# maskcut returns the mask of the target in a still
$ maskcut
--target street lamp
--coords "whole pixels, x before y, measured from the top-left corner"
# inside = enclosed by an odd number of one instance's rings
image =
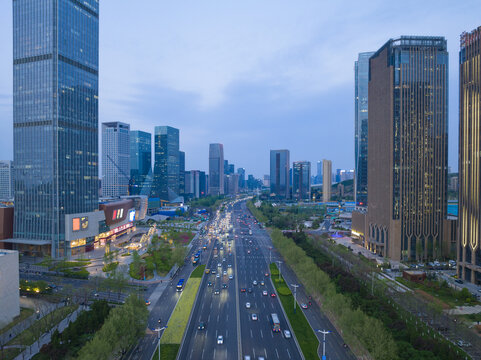
[[[296,298],[297,288],[301,286],[297,284],[292,284],[290,285],[294,287],[294,313],[296,313],[296,306],[297,302]]]
[[[159,327],[154,330],[158,332],[158,348],[159,360],[160,360],[160,332],[166,329],[168,327],[166,326],[162,327]],[[160,319],[158,320],[160,321]],[[158,323],[160,324],[160,322]]]
[[[272,247],[269,247],[269,251],[270,259],[269,264],[273,263],[272,262],[272,253],[271,255],[272,251]]]
[[[279,280],[280,282],[281,272],[281,267],[282,261],[279,260],[275,262],[278,264],[279,272]]]
[[[326,354],[325,353],[326,335],[330,333],[331,333],[331,331],[323,330],[315,330],[318,332],[323,334],[323,351],[322,360],[327,360]]]

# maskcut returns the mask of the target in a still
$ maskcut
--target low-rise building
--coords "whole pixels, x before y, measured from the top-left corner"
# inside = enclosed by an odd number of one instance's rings
[[[19,293],[19,256],[17,251],[7,250],[0,250],[0,328],[9,323],[17,316],[20,314]]]

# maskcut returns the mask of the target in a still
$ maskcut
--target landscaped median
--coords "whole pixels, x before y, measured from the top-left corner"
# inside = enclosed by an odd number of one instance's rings
[[[199,265],[192,273],[186,284],[179,300],[168,322],[167,327],[162,336],[160,342],[161,359],[168,360],[175,359],[179,348],[182,341],[183,335],[186,329],[193,306],[201,281],[205,269],[205,265]]]
[[[271,277],[285,312],[288,316],[289,320],[305,359],[319,359],[317,351],[319,344],[319,342],[313,330],[307,320],[302,310],[296,305],[297,309],[294,314],[294,297],[285,282],[283,277],[279,278],[279,273],[276,263],[270,264]]]

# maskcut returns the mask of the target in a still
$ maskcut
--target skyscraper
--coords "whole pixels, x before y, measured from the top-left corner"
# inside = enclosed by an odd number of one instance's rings
[[[185,152],[181,151],[179,151],[179,194],[183,194],[185,190]]]
[[[13,162],[9,160],[0,160],[0,200],[12,200],[14,197],[14,175]]]
[[[180,176],[179,178],[180,168],[179,141],[179,130],[169,126],[155,126],[155,159],[154,168],[153,191],[153,196],[164,200],[171,201],[178,197],[180,186]]]
[[[223,144],[215,143],[209,145],[209,176],[208,180],[209,194],[215,196],[224,194],[224,157]]]
[[[118,197],[128,195],[130,176],[130,125],[122,122],[110,122],[102,124],[102,197]]]
[[[448,53],[444,37],[403,36],[398,39],[391,39],[370,58],[369,73],[368,186],[368,207],[366,237],[366,246],[372,250],[396,260],[435,258],[440,255],[443,238],[443,223],[446,218],[447,197],[448,95]]]
[[[311,196],[311,163],[307,161],[298,161],[293,163],[293,197],[299,201],[309,201]]]
[[[322,167],[323,169],[323,202],[329,202],[331,198],[332,176],[332,162],[329,160],[325,160],[324,158]]]
[[[316,184],[322,184],[322,160],[318,160],[320,161],[317,161],[317,165],[316,180]]]
[[[150,189],[151,184],[147,184],[152,168],[152,137],[151,133],[140,131],[130,131],[130,177],[131,175],[130,184],[130,195],[134,195],[145,194],[141,191],[146,187]],[[147,192],[145,195],[149,195]]]
[[[288,199],[290,198],[290,155],[289,150],[270,150],[270,190],[271,194],[279,198]]]
[[[368,95],[369,73],[369,59],[375,52],[359,53],[357,62],[355,60],[355,132],[355,163],[354,192],[356,205],[367,206],[367,194],[368,174],[367,167],[368,145]]]
[[[245,168],[238,168],[237,170],[237,174],[239,174],[239,181],[238,185],[239,189],[241,189],[245,188],[245,181],[246,183],[245,174]]]
[[[13,244],[16,249],[28,248],[32,252],[49,252],[53,257],[64,256],[66,247],[65,238],[65,215],[98,209],[98,113],[99,7],[98,0],[71,1],[67,0],[34,1],[28,0],[15,0],[13,4],[13,103],[15,180],[15,219]]]
[[[481,135],[479,131],[479,125],[481,121],[481,100],[480,96],[481,78],[481,26],[469,33],[462,33],[461,38],[459,78],[460,80],[459,153],[459,236],[457,254],[458,252],[458,275],[463,279],[481,285],[481,192],[481,161],[479,154],[481,147]]]

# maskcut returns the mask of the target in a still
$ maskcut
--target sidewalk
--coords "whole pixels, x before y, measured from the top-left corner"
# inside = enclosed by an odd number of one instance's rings
[[[45,333],[41,336],[39,341],[35,341],[35,343],[30,346],[14,359],[17,360],[28,360],[30,359],[39,352],[42,346],[49,343],[51,338],[51,335],[57,328],[60,333],[68,326],[70,322],[75,321],[79,313],[87,308],[83,306],[79,306],[79,308],[74,312],[70,314],[57,325],[52,328],[49,332]]]

